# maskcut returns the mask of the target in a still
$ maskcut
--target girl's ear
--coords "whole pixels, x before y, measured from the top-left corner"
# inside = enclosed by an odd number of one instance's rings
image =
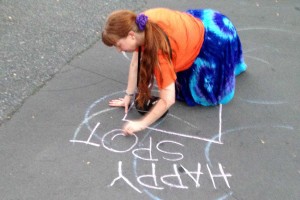
[[[128,36],[130,36],[133,40],[135,37],[135,32],[133,31],[129,31]]]

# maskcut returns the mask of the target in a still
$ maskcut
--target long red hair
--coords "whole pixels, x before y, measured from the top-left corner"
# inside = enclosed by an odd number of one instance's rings
[[[137,100],[140,107],[150,98],[151,94],[151,90],[148,86],[153,84],[154,78],[154,71],[155,67],[159,67],[158,54],[162,54],[169,62],[172,66],[172,61],[171,48],[168,42],[167,36],[163,30],[155,23],[151,22],[151,20],[148,20],[145,30],[145,39],[143,51],[141,58]],[[136,21],[136,15],[134,12],[127,10],[120,10],[114,12],[110,14],[107,20],[106,24],[102,33],[102,40],[105,45],[110,46],[115,45],[118,40],[127,36],[130,31],[141,32],[138,28]]]

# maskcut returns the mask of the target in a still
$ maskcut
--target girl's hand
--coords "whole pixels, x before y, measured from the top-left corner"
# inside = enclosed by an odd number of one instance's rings
[[[147,127],[140,121],[129,121],[131,122],[127,122],[123,127],[123,131],[125,135],[132,135],[137,132],[140,131],[144,130]]]
[[[125,107],[125,113],[129,112],[128,111],[129,105],[130,105],[131,97],[127,95],[126,94],[124,98],[115,99],[110,101],[109,102],[109,106],[116,107]]]

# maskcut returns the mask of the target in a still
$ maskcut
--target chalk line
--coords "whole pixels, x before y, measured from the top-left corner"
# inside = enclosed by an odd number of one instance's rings
[[[223,135],[234,133],[239,133],[239,131],[241,131],[249,129],[266,128],[281,128],[290,130],[294,130],[294,127],[286,125],[273,125],[269,126],[257,126],[241,127],[232,129],[225,131],[223,131]],[[208,142],[205,148],[205,157],[207,161],[208,165],[212,167],[211,161],[209,156],[210,148],[212,143],[210,142]],[[219,134],[218,134],[213,137],[212,136],[212,140],[215,140],[218,136],[219,138]]]
[[[220,144],[224,144],[221,141],[213,140],[207,138],[195,136],[190,135],[182,133],[170,131],[166,131],[166,130],[159,129],[152,127],[147,127],[145,128],[151,130],[156,131],[162,133],[167,133],[165,134],[173,135],[181,137],[193,139],[200,140],[204,141],[209,142]],[[126,119],[127,115],[125,116],[124,116],[122,120],[127,122],[131,122],[131,120]],[[178,118],[176,119],[181,119],[179,118]]]
[[[93,103],[89,107],[86,112],[84,116],[84,120],[81,123],[77,128],[74,134],[73,139],[74,141],[81,129],[82,129],[83,125],[87,125],[88,130],[92,131],[92,129],[89,124],[89,122],[92,118],[105,112],[111,111],[119,108],[110,108],[102,110],[91,115],[90,114],[91,110],[99,103],[105,99],[114,95],[124,92],[124,90],[122,91],[114,92],[114,93],[107,95],[104,96]],[[181,133],[169,131],[164,131],[166,130],[159,129],[152,127],[147,127],[147,129],[154,131],[155,131],[168,134],[177,136],[182,137],[199,140],[220,144],[222,144],[222,142],[216,140],[214,141],[210,139],[202,137],[188,135],[188,134]],[[195,128],[197,126],[195,126],[188,122],[183,120],[180,118],[173,115],[169,115],[172,117],[181,121],[182,122],[187,124]],[[127,114],[125,114],[122,120],[125,121],[129,121],[131,120],[126,120],[127,116]],[[132,109],[133,105],[134,104],[131,104],[130,109]]]
[[[85,115],[84,116],[84,125],[85,123],[90,131],[93,130],[90,127],[88,122],[90,121],[85,119],[88,119],[86,118],[90,119],[89,115],[92,109],[99,103],[105,99],[109,97],[113,96],[117,94],[123,93],[126,91],[124,90],[116,92],[115,92],[108,95],[106,95],[104,96],[92,103],[86,111]],[[115,109],[117,109],[116,107]]]
[[[147,189],[143,188],[143,190],[148,196],[154,200],[163,200],[153,194],[149,191]],[[137,157],[134,156],[133,163],[133,170],[136,178],[138,177],[137,172]],[[146,138],[150,133],[151,132],[153,131],[151,130],[150,129],[139,143],[138,146],[143,146],[143,143]],[[162,120],[155,124],[154,123],[154,127],[156,127],[161,124],[164,120],[165,118],[162,119]],[[170,113],[166,114],[169,115],[169,114]]]
[[[214,177],[223,177],[226,184],[229,189],[230,187],[227,177],[231,177],[233,175],[229,174],[225,174],[222,166],[220,163],[218,163],[219,169],[221,173],[221,174],[216,175],[216,174],[213,175],[210,169],[208,164],[206,165],[210,175],[214,188],[217,189],[215,184]]]
[[[163,200],[161,199],[160,198],[153,195],[152,193],[145,189],[142,190],[148,195],[148,196],[154,200]]]
[[[195,136],[190,135],[182,133],[174,132],[170,131],[166,131],[164,130],[151,127],[149,127],[145,128],[151,130],[156,131],[162,133],[164,133],[181,137],[193,139],[200,140],[204,141],[209,142],[220,144],[222,144],[222,142],[215,140],[213,140],[206,138]],[[83,126],[84,125],[90,120],[96,116],[105,112],[111,111],[116,109],[118,108],[110,108],[108,109],[102,110],[89,116],[84,119],[76,130],[73,137],[73,140],[75,140],[78,134]],[[125,120],[123,121],[131,121],[129,120],[123,119]]]
[[[109,109],[102,110],[96,113],[94,113],[94,114],[84,118],[84,119],[80,124],[75,131],[73,138],[74,141],[80,131],[84,125],[89,122],[89,120],[96,116],[105,112],[111,111],[116,109],[118,108],[107,108]],[[91,130],[90,128],[89,130]]]
[[[123,56],[127,59],[129,60],[131,59],[127,56],[126,52],[122,51]]]
[[[285,104],[289,102],[283,101],[273,101],[259,100],[255,100],[245,99],[240,97],[236,97],[240,100],[248,103],[254,104],[269,105],[276,105]]]
[[[164,130],[151,127],[147,127],[147,129],[148,129],[162,133],[167,133],[165,134],[173,135],[181,137],[193,139],[200,140],[213,143],[222,144],[223,144],[222,142],[218,141],[205,138],[196,136],[193,136],[181,133],[169,131],[166,131]]]
[[[131,150],[135,147],[138,142],[138,137],[134,134],[131,136],[135,138],[135,141],[131,147],[126,150],[122,150],[124,151],[117,150],[110,148],[105,144],[105,140],[106,136],[114,132],[119,131],[117,132],[122,132],[122,130],[120,129],[114,129],[104,134],[101,140],[102,142],[103,147],[108,150],[112,152],[119,153],[123,153],[127,152]],[[117,136],[123,135],[121,136],[125,137],[124,134],[117,134]],[[111,139],[113,140],[116,136],[116,135]]]
[[[272,51],[277,52],[277,53],[281,51],[277,48],[271,47],[267,45],[262,46],[264,47],[260,47],[249,49],[243,50],[243,53],[248,53],[263,49],[267,48],[268,49]]]
[[[91,133],[87,141],[87,142],[91,142],[90,141],[94,133],[100,124],[100,122],[98,122]]]
[[[118,172],[119,176],[112,181],[110,185],[111,188],[115,183],[117,180],[122,179],[131,187],[136,191],[140,193],[142,193],[139,189],[134,186],[124,175],[123,177],[122,168],[122,163],[120,160],[118,163]]]
[[[100,147],[100,145],[96,143],[86,142],[88,141],[76,140],[68,140],[72,143],[82,143],[94,146],[99,147]]]
[[[184,120],[172,114],[168,113],[167,115],[181,121],[186,124],[193,128],[199,129],[197,128],[200,128],[196,126],[187,121]]]
[[[296,32],[284,29],[280,29],[271,27],[246,27],[244,28],[240,28],[236,29],[239,31],[243,31],[256,30],[267,30],[272,31],[283,32],[287,33],[300,35],[300,33],[298,32]]]
[[[267,61],[263,59],[257,57],[246,55],[243,56],[250,58],[254,60],[256,60],[269,65],[270,63]]]
[[[139,146],[140,145],[144,145],[143,144],[144,141],[153,130],[148,130],[146,134],[144,136],[140,142]],[[154,127],[157,127],[158,126],[165,121],[166,118],[164,116],[164,118],[160,120],[156,123],[152,126]],[[168,113],[167,116],[169,115]]]
[[[229,197],[232,196],[233,192],[228,193],[230,194],[226,194],[223,196],[218,198],[217,200],[225,200]]]
[[[220,104],[219,107],[219,142],[221,143],[222,128],[222,104]]]

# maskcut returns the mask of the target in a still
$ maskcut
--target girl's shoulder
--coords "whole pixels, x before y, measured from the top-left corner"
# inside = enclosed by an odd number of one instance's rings
[[[160,21],[162,21],[174,18],[175,17],[176,19],[176,16],[184,15],[185,13],[179,11],[173,10],[166,8],[154,8],[147,10],[143,13],[146,15],[150,18],[150,20],[154,21],[154,22],[162,20]]]

